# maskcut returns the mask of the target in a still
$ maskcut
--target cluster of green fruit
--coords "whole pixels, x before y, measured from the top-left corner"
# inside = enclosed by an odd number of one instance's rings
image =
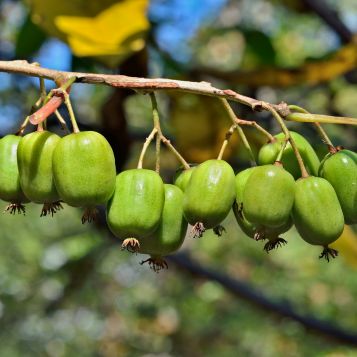
[[[209,160],[189,169],[178,171],[173,184],[164,184],[158,172],[141,168],[124,171],[116,176],[115,161],[111,147],[104,137],[93,131],[74,133],[62,138],[51,132],[39,130],[24,136],[8,135],[0,140],[0,199],[10,202],[8,209],[10,213],[24,212],[23,204],[30,201],[43,204],[42,215],[52,214],[62,207],[60,202],[65,202],[70,206],[86,208],[81,222],[90,221],[95,217],[95,205],[107,204],[107,223],[113,234],[123,241],[123,248],[152,256],[147,261],[155,271],[168,266],[162,257],[178,250],[182,244],[189,224],[193,226],[191,233],[193,237],[201,237],[206,229],[212,229],[219,237],[225,229],[220,225],[232,208],[239,225],[248,236],[256,240],[268,240],[264,248],[267,252],[287,242],[279,236],[289,230],[294,223],[301,237],[308,243],[323,246],[322,258],[336,257],[337,252],[327,246],[340,236],[345,224],[357,224],[357,153],[342,149],[328,155],[321,163],[310,144],[299,134],[291,132],[310,176],[301,178],[299,165],[290,144],[286,144],[284,134],[277,135],[276,140],[263,146],[259,153],[259,166],[252,167],[235,174],[230,165],[222,160]]]
[[[107,140],[97,132],[89,131],[70,134],[62,138],[53,132],[39,130],[23,136],[7,135],[0,140],[0,199],[10,203],[6,209],[11,213],[20,212],[25,213],[24,203],[31,202],[43,204],[41,216],[52,215],[58,210],[62,208],[61,202],[65,202],[70,206],[86,208],[81,222],[90,221],[94,218],[96,205],[105,204],[113,194],[116,174],[114,154]]]
[[[328,246],[340,237],[345,224],[357,224],[357,153],[340,148],[327,155],[321,163],[312,147],[306,139],[297,133],[291,131],[291,135],[294,140],[310,175],[302,178],[299,164],[290,144],[284,145],[280,161],[276,161],[285,140],[284,134],[278,134],[275,141],[264,145],[259,152],[259,165],[239,172],[235,177],[231,168],[226,162],[219,160],[211,160],[184,172],[174,182],[185,191],[184,202],[184,214],[189,223],[194,226],[194,235],[201,236],[205,229],[212,228],[219,235],[223,232],[220,224],[227,215],[232,205],[237,222],[244,233],[255,240],[268,240],[264,247],[267,252],[287,242],[279,236],[288,231],[294,224],[301,237],[310,244],[324,246],[320,258],[334,258],[338,253]]]

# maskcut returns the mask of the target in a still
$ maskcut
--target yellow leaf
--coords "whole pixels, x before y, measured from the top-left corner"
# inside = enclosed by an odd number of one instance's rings
[[[69,44],[74,54],[80,57],[85,56],[93,56],[101,59],[108,63],[105,59],[109,59],[109,63],[114,66],[134,52],[141,50],[145,45],[145,34],[149,28],[149,24],[146,15],[148,0],[127,0],[117,1],[109,0],[103,1],[91,0],[64,1],[60,2],[52,0],[32,0],[33,20],[52,35],[60,38]],[[102,4],[101,8],[98,4]]]
[[[357,235],[350,226],[345,225],[344,231],[338,240],[332,244],[330,246],[338,251],[352,267],[357,267]]]

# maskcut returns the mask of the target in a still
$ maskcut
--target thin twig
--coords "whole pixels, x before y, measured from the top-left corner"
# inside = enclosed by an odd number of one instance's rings
[[[267,141],[271,143],[277,141],[277,139],[265,129],[261,126],[255,121],[251,121],[245,120],[238,118],[236,118],[235,122],[239,125],[253,126],[254,128],[260,132],[269,139]]]
[[[237,118],[232,108],[227,100],[223,98],[224,99],[221,98],[220,100],[227,113],[231,120],[233,124],[236,124],[235,127],[241,140],[249,155],[251,163],[251,166],[256,166],[256,160],[248,140],[244,132],[237,122],[236,120]]]
[[[269,110],[280,125],[285,135],[285,139],[289,141],[292,147],[297,160],[301,171],[301,175],[303,178],[309,176],[300,153],[296,144],[294,140],[291,136],[289,131],[284,122],[284,121],[279,114],[274,108],[269,105],[266,105],[266,109]]]
[[[285,117],[284,118],[285,120],[297,122],[313,123],[314,122],[323,123],[336,124],[340,124],[357,125],[357,120],[356,118],[344,117],[340,117],[318,114],[313,114],[311,113],[307,114],[294,112],[296,113],[291,113]]]

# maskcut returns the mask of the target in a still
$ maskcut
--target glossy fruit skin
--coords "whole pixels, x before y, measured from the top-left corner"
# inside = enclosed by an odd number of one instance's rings
[[[242,171],[236,175],[236,203],[233,207],[233,211],[238,224],[244,233],[251,238],[254,238],[256,233],[260,229],[264,228],[264,235],[266,239],[272,240],[276,239],[281,234],[285,233],[292,227],[293,223],[291,218],[287,219],[289,220],[281,226],[273,228],[264,227],[252,223],[245,218],[242,211],[240,211],[240,206],[243,201],[243,193],[247,182],[250,176],[254,171],[257,167],[252,167]]]
[[[0,140],[0,199],[9,202],[14,202],[18,203],[25,202],[29,202],[22,191],[20,184],[19,171],[18,172],[17,153],[18,145],[22,138],[20,136],[12,135],[7,135]]]
[[[345,224],[352,224],[357,223],[357,154],[348,150],[342,150],[334,154],[329,155],[321,164],[319,175],[329,181],[336,193],[340,203],[345,219]]]
[[[39,203],[59,201],[59,197],[54,183],[52,169],[52,158],[53,152],[60,139],[59,135],[45,131],[40,132],[38,131],[25,135],[20,142],[18,147],[17,156],[21,187],[24,193],[32,202]]]
[[[123,240],[127,238],[135,238],[139,240],[152,234],[157,228],[159,224],[164,205],[165,192],[163,182],[161,178],[155,171],[143,169],[133,169],[122,172],[118,175],[116,179],[115,191],[107,206],[107,222],[110,229],[117,237]]]
[[[114,192],[116,175],[115,160],[113,152],[107,140],[99,133],[92,131],[85,131],[68,135],[62,138],[57,145],[53,153],[53,174],[56,187],[61,199],[71,206],[78,207],[84,206],[88,207],[106,203],[110,198]]]
[[[294,223],[301,237],[307,242],[314,245],[319,245],[326,246],[339,238],[344,228],[344,216],[336,194],[331,184],[326,180],[322,178],[310,176],[310,177],[299,179],[296,183],[295,199],[292,214]]]
[[[314,150],[308,141],[302,136],[296,132],[290,131],[291,135],[295,142],[299,150],[307,170],[309,174],[317,176],[320,162]],[[273,164],[278,156],[283,141],[285,137],[284,133],[280,133],[274,136],[279,140],[277,142],[265,144],[259,151],[258,158],[259,165]],[[281,161],[285,170],[289,172],[297,179],[301,177],[301,172],[296,158],[290,143],[288,143],[284,150]]]
[[[244,170],[238,173],[235,178],[236,190],[236,200],[239,206],[243,201],[243,194],[246,184],[247,181],[250,176],[254,171],[257,167],[252,167]]]
[[[184,170],[179,170],[176,174],[174,178],[174,185],[175,185],[180,188],[183,192],[185,191],[190,179],[194,169],[195,169],[193,166],[192,168]]]
[[[236,195],[235,182],[235,176],[233,170],[229,164],[223,160],[209,160],[197,166],[193,172],[190,180],[186,188],[184,196],[184,214],[188,222],[193,225],[199,222],[203,224],[206,229],[214,228],[224,220],[232,207]]]
[[[139,253],[148,254],[155,257],[168,255],[178,250],[181,246],[185,238],[188,224],[183,214],[183,201],[184,195],[181,189],[173,185],[167,184],[164,185],[165,193],[165,197],[163,209],[159,225],[155,232],[140,241],[140,248]]]
[[[282,167],[274,165],[265,165],[256,167],[248,179],[243,194],[243,213],[247,220],[257,225],[274,228],[282,226],[288,221],[294,201],[295,185],[294,178],[286,171]]]

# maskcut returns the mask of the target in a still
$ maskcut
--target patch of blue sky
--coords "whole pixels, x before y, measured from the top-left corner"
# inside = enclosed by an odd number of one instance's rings
[[[12,133],[19,127],[22,116],[21,108],[17,106],[5,104],[0,106],[0,136],[2,136],[6,134]]]
[[[44,43],[38,53],[33,60],[36,62],[40,63],[42,67],[44,67],[64,71],[71,71],[71,60],[72,58],[71,51],[67,45],[61,41],[56,39],[50,39]],[[55,88],[53,81],[46,81],[46,89]],[[37,78],[33,78],[33,83],[37,86],[39,86],[39,82]]]
[[[10,74],[6,73],[0,73],[0,91],[3,91],[8,89],[11,85],[11,81]]]
[[[177,60],[181,62],[186,62],[190,60],[192,53],[189,43],[190,40],[195,34],[199,28],[204,22],[211,21],[219,14],[221,9],[228,0],[152,0],[149,10],[149,17],[157,26],[155,33],[156,39],[160,48],[167,52]]]

